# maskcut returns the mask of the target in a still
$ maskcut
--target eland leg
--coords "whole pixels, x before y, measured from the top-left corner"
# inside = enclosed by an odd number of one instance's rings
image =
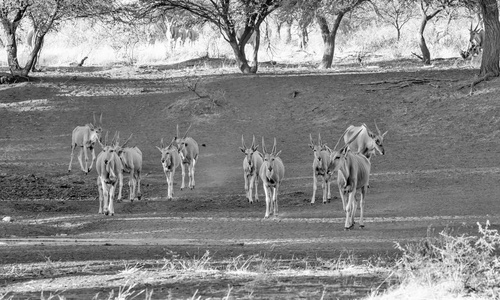
[[[322,194],[323,201],[322,199],[323,204],[326,204],[327,202],[327,190],[328,192],[327,187],[328,189],[326,179],[323,175],[322,188],[323,196]]]
[[[258,191],[259,177],[258,175],[254,175],[255,181],[254,179],[255,189],[255,201],[258,202],[259,202]]]
[[[122,197],[123,179],[123,173],[120,172],[118,175],[118,186],[119,184],[118,193],[117,202],[121,202],[122,201]],[[116,182],[114,185],[116,190]]]
[[[353,192],[349,193],[349,199],[346,208],[345,212],[346,212],[345,230],[348,230],[352,228],[353,227],[352,218],[351,214],[353,214],[354,203],[355,199],[354,198],[355,194],[356,193]]]
[[[141,190],[141,173],[139,170],[137,173],[137,180],[136,178],[137,186],[136,195],[138,200],[141,200],[142,195]]]
[[[345,193],[343,188],[340,185],[339,187],[339,193],[342,201],[343,209],[344,213],[346,210],[346,193]]]
[[[135,194],[135,180],[134,180],[132,172],[131,173],[128,184],[129,184],[129,200],[132,202],[134,200]]]
[[[190,184],[190,189],[194,189],[195,187],[195,167],[196,161],[197,160],[193,159],[192,164],[190,170],[189,176]]]
[[[97,177],[97,182],[99,197],[99,212],[97,213],[102,214],[103,212],[103,200],[104,202],[103,189],[102,182],[100,176]]]
[[[81,148],[83,149],[85,161],[85,170],[83,171],[87,174],[91,171],[88,168],[88,162],[89,158],[88,157],[87,148],[85,147]]]
[[[331,181],[329,177],[327,180],[327,202],[330,203],[331,201]]]
[[[361,189],[360,207],[360,227],[363,228],[364,226],[364,220],[363,222],[364,213],[365,197],[367,192],[367,188],[366,186]]]
[[[170,173],[166,175],[167,179],[167,200],[172,200],[174,192],[173,189],[173,183],[174,173],[172,172],[168,172]]]
[[[108,210],[111,216],[114,216],[114,202],[113,198],[115,193],[116,187],[116,183],[115,183],[110,186],[109,197],[109,201]]]
[[[357,211],[358,205],[358,201],[356,197],[356,192],[354,189],[353,193],[354,197],[353,198],[353,209],[351,217],[351,223],[353,227],[355,223],[355,215]]]
[[[255,176],[250,176],[250,180],[248,181],[250,181],[249,186],[248,195],[250,203],[253,203],[253,190],[255,183]]]
[[[88,172],[90,172],[92,170],[95,159],[96,161],[95,151],[94,147],[89,147],[90,150],[92,154],[92,159],[89,169],[88,167]]]
[[[248,181],[249,183],[248,176],[249,176],[245,171],[244,174],[244,181],[245,187],[244,185],[247,200],[251,203],[252,203],[252,199],[249,196],[249,190]]]
[[[273,203],[274,217],[278,217],[278,188],[279,190],[278,184],[273,190]]]
[[[71,172],[72,163],[74,156],[74,150],[76,146],[76,144],[72,144],[71,149],[70,160],[68,168],[68,172]]]
[[[313,174],[313,191],[312,198],[310,203],[313,204],[315,203],[315,199],[317,187],[317,177],[315,171]]]
[[[108,212],[109,194],[108,185],[105,183],[103,179],[101,179],[102,186],[103,190],[103,206],[102,204],[103,209],[103,213],[106,215],[108,215],[109,211]]]
[[[81,148],[78,156],[78,160],[80,164],[81,170],[85,173],[87,173],[86,167],[86,165],[84,169],[83,160],[83,153],[85,148],[82,146]]]
[[[263,186],[265,194],[266,202],[266,209],[265,218],[269,218],[270,210],[270,206],[271,202],[270,195],[269,187],[264,183]]]
[[[181,190],[183,190],[185,186],[185,168],[184,163],[181,163],[181,174],[182,172],[181,177],[182,178],[181,185]]]

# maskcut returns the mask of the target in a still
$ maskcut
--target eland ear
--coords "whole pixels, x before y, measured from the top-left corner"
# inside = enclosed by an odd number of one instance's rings
[[[253,145],[252,147],[252,151],[255,151],[253,152],[257,151],[259,145]]]
[[[242,151],[241,152],[245,153],[246,149],[242,147],[240,147],[238,148]]]

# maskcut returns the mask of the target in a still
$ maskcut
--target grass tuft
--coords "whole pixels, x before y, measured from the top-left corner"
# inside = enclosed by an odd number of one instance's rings
[[[461,298],[466,297],[474,299],[500,299],[500,261],[497,254],[500,249],[500,236],[497,230],[490,229],[490,224],[488,220],[484,226],[478,223],[478,236],[463,235],[455,236],[448,230],[444,230],[436,237],[429,236],[420,242],[403,245],[396,243],[396,248],[402,252],[401,258],[396,262],[395,273],[400,279],[400,285],[394,287],[388,292],[371,299],[395,299],[401,294],[414,295],[405,299],[422,299],[428,297],[436,299],[447,297]]]

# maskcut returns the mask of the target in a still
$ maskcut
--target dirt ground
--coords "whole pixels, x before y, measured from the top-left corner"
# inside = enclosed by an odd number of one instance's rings
[[[393,244],[414,241],[448,228],[459,234],[477,232],[476,223],[490,220],[494,229],[499,227],[500,166],[498,162],[500,109],[498,80],[483,83],[469,96],[470,88],[458,89],[472,80],[477,71],[450,61],[439,61],[431,69],[407,62],[380,62],[364,67],[344,65],[329,71],[317,71],[300,67],[289,69],[263,67],[258,75],[244,75],[198,68],[174,69],[162,66],[109,68],[51,69],[37,76],[33,82],[0,86],[0,217],[13,216],[14,223],[0,222],[0,265],[56,262],[160,260],[172,252],[181,257],[199,256],[209,250],[214,260],[256,254],[285,258],[335,258],[345,252],[353,253],[362,260],[377,255],[392,256],[397,254]],[[322,205],[319,187],[315,205],[310,205],[312,190],[312,152],[308,146],[309,136],[320,133],[331,148],[348,125],[365,123],[374,130],[374,120],[387,135],[384,144],[386,155],[372,158],[372,171],[365,212],[365,228],[343,231],[344,215],[336,186],[332,184],[333,202]],[[92,121],[92,112],[103,113],[103,130],[126,137],[134,133],[129,145],[137,145],[143,153],[142,201],[116,203],[114,217],[98,215],[96,172],[85,175],[80,170],[76,152],[71,174],[68,169],[72,128]],[[265,205],[264,196],[259,185],[260,202],[249,205],[244,196],[242,167],[241,134],[249,142],[253,133],[259,142],[264,135],[267,145],[275,136],[285,167],[285,177],[279,197],[280,217],[264,220]],[[192,124],[189,134],[202,145],[196,169],[196,189],[180,191],[180,170],[175,174],[174,200],[166,201],[166,184],[157,148],[161,138],[169,140],[174,136],[177,123],[183,132]],[[24,290],[11,278],[2,278],[1,295],[11,295]],[[190,297],[198,288],[204,297],[224,297],[187,284],[177,296]],[[32,292],[62,289],[58,285],[32,283]],[[93,291],[121,285],[113,281],[102,286],[79,287]],[[277,298],[295,295],[285,288],[270,295]],[[270,294],[254,292],[252,298],[269,298]],[[196,84],[202,99],[188,89]],[[128,197],[128,180],[125,176],[124,198]],[[69,282],[80,282],[67,274]],[[50,274],[41,278],[65,277]]]

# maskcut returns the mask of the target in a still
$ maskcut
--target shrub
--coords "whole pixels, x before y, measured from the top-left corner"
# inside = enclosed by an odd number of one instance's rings
[[[458,236],[452,236],[449,231],[443,230],[438,237],[429,237],[420,242],[402,246],[397,242],[396,247],[404,253],[397,263],[397,269],[404,283],[417,281],[425,284],[445,286],[449,292],[461,294],[473,294],[490,299],[500,299],[500,261],[497,255],[500,244],[500,236],[497,230],[490,229],[490,224],[488,220],[483,228],[478,222],[479,236],[464,235]]]

